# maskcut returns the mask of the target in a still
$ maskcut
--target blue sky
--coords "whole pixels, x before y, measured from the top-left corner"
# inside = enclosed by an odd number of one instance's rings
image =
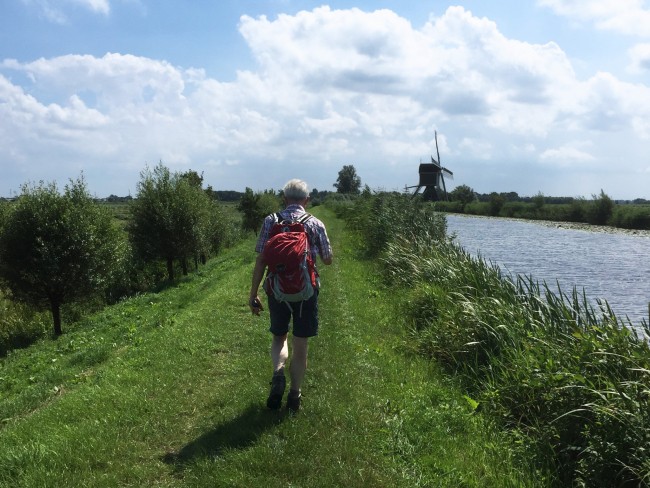
[[[288,0],[253,1],[89,0],[13,0],[0,3],[0,196],[15,195],[24,183],[55,180],[60,186],[83,173],[91,193],[99,196],[135,194],[140,171],[161,161],[174,171],[197,170],[214,189],[280,188],[287,179],[301,177],[320,190],[331,190],[341,166],[353,163],[364,184],[374,189],[400,190],[417,182],[417,165],[435,152],[434,131],[438,132],[442,163],[455,173],[447,188],[465,184],[482,193],[516,190],[520,195],[585,196],[604,191],[615,199],[650,198],[650,0],[623,0],[435,1],[335,1],[324,3]]]

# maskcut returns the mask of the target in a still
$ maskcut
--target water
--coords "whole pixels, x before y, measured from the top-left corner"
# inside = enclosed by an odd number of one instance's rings
[[[650,234],[646,232],[636,235],[565,228],[528,221],[447,215],[448,232],[457,234],[457,241],[466,251],[475,256],[479,255],[489,262],[496,264],[505,274],[530,276],[541,283],[545,281],[553,292],[557,292],[557,281],[565,293],[570,293],[575,285],[580,292],[584,289],[587,297],[597,310],[596,299],[604,299],[609,303],[616,315],[623,318],[627,315],[633,323],[640,325],[642,319],[648,320],[650,296]]]

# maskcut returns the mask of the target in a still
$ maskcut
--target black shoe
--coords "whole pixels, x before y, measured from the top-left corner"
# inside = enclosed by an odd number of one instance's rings
[[[287,407],[291,412],[295,413],[299,411],[301,402],[301,393],[291,390],[289,393],[287,400]]]
[[[282,399],[285,390],[286,384],[286,380],[284,375],[274,375],[271,382],[271,388],[269,396],[267,400],[267,407],[270,409],[276,410],[281,407]]]

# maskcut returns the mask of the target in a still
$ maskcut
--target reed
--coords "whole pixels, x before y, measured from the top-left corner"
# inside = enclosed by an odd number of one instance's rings
[[[403,313],[417,351],[440,363],[460,377],[468,392],[485,414],[491,416],[531,445],[540,465],[554,463],[560,483],[582,486],[644,485],[650,479],[650,350],[645,339],[650,330],[645,320],[637,329],[628,320],[617,317],[605,301],[599,301],[596,309],[591,306],[587,296],[575,288],[568,293],[524,276],[504,276],[497,266],[469,255],[444,235],[444,222],[424,207],[413,213],[410,205],[419,205],[394,196],[389,199],[379,197],[352,213],[365,223],[360,229],[367,246],[379,256],[385,270],[385,277],[395,288],[395,293],[404,295]],[[390,232],[384,224],[409,221],[408,231]],[[427,215],[420,226],[409,219]],[[369,209],[381,213],[376,217],[364,215]]]

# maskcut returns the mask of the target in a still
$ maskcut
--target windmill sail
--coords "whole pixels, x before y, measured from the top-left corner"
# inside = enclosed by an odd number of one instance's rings
[[[431,163],[421,163],[419,166],[419,183],[417,186],[407,187],[405,188],[417,188],[413,196],[418,194],[421,189],[424,188],[424,198],[432,200],[448,200],[445,182],[445,177],[453,179],[453,172],[441,165],[436,131],[434,134],[436,147],[437,160],[431,154]]]

